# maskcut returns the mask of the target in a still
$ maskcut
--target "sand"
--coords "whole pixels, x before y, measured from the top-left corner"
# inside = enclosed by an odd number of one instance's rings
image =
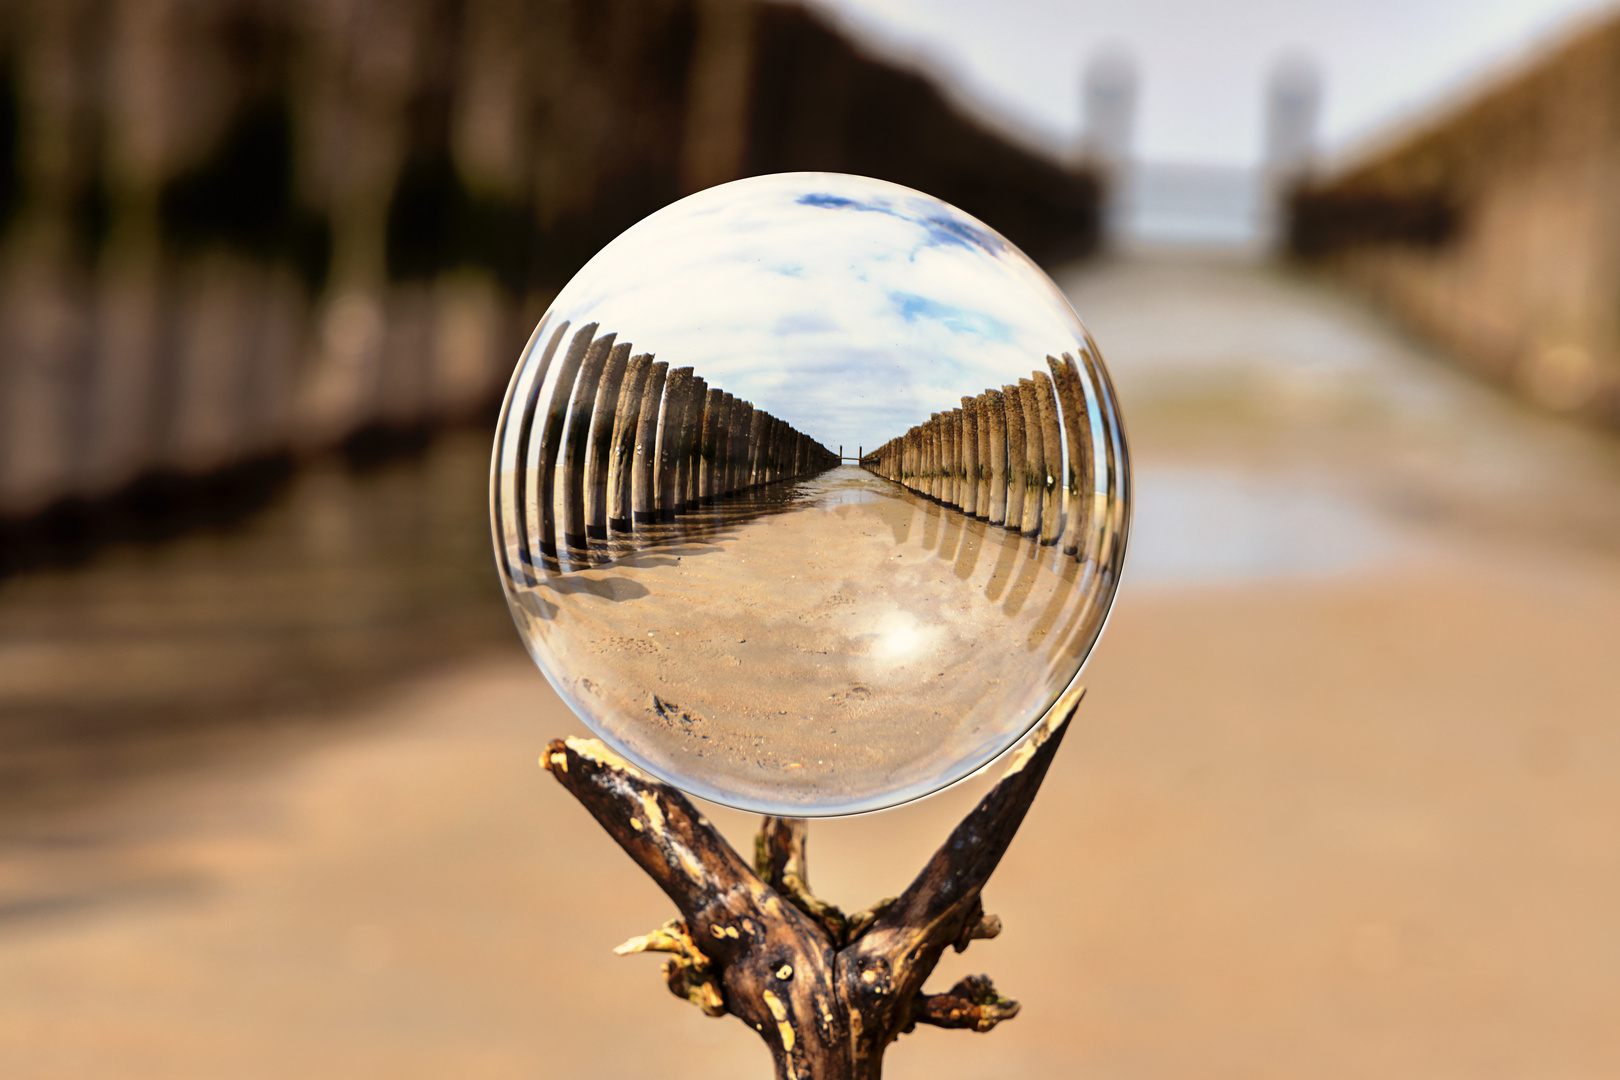
[[[659,532],[655,545],[591,569],[537,578],[528,626],[555,682],[622,751],[705,797],[766,812],[797,814],[869,810],[932,790],[983,765],[1029,728],[1070,681],[1096,636],[1110,591],[1095,565],[932,502],[851,464],[811,479],[724,501]]]
[[[902,1038],[887,1058],[890,1080],[1193,1077],[1455,1080],[1620,1076],[1620,992],[1614,979],[1620,892],[1620,675],[1620,446],[1526,411],[1448,371],[1350,302],[1251,267],[1164,260],[1102,264],[1068,283],[1118,377],[1140,466],[1139,536],[1114,615],[1085,674],[1091,691],[1028,819],[984,895],[1004,934],[947,957],[930,988],[985,971],[1024,1011],[988,1035],[926,1029]],[[770,1075],[764,1044],[734,1019],[707,1019],[664,989],[653,957],[613,958],[610,947],[671,917],[667,901],[535,763],[549,738],[585,732],[518,650],[493,593],[483,614],[510,644],[433,672],[406,651],[393,681],[282,740],[237,738],[236,751],[68,811],[6,816],[0,855],[0,1075],[19,1080],[337,1077],[753,1080]],[[978,777],[906,808],[811,825],[811,882],[832,901],[859,908],[902,887],[990,780]],[[98,702],[114,683],[108,630],[93,651]],[[709,807],[736,844],[748,845],[756,818]],[[458,641],[459,628],[430,624],[427,637]]]

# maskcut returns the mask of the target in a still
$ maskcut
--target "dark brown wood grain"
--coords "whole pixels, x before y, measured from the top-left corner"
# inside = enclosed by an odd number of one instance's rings
[[[988,976],[970,976],[943,993],[925,994],[922,988],[944,951],[1000,934],[1000,920],[983,912],[981,893],[1024,819],[1083,694],[1077,686],[1062,696],[1012,758],[1002,778],[960,823],[903,893],[850,916],[812,894],[808,878],[806,821],[767,817],[757,838],[754,865],[750,867],[682,793],[640,771],[596,740],[564,739],[550,744],[541,762],[673,901],[680,917],[619,947],[618,953],[668,953],[663,972],[670,990],[713,1016],[733,1014],[754,1029],[771,1049],[778,1080],[878,1080],[885,1052],[897,1037],[919,1024],[986,1031],[1017,1014],[1019,1005],[998,993]]]

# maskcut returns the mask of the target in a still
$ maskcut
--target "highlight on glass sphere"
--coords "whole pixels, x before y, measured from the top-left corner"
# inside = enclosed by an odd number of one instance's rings
[[[519,360],[499,422],[490,482],[496,556],[510,607],[525,645],[562,698],[608,744],[640,767],[694,795],[759,813],[804,817],[866,812],[917,798],[971,774],[1021,738],[1074,680],[1104,625],[1122,566],[1130,512],[1128,452],[1115,398],[1100,355],[1065,298],[1034,263],[989,227],[940,200],[891,183],[840,174],[788,173],[741,180],[692,195],[647,217],[606,246],[558,294]]]

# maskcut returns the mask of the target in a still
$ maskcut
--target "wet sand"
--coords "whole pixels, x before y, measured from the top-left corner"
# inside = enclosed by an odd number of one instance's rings
[[[1030,726],[1067,684],[1100,624],[1102,592],[1096,565],[925,499],[851,464],[781,489],[738,497],[667,531],[656,546],[593,569],[537,578],[529,624],[568,696],[601,722],[619,747],[663,775],[686,778],[688,789],[710,798],[792,814],[867,810],[929,791],[984,764]]]
[[[890,1078],[1064,1077],[1593,1078],[1620,1074],[1620,996],[1614,978],[1620,886],[1619,815],[1620,453],[1615,442],[1532,414],[1455,374],[1350,302],[1264,270],[1212,262],[1133,260],[1094,267],[1065,280],[1114,367],[1141,467],[1138,536],[1114,618],[1086,674],[1091,692],[1024,828],[985,894],[1005,933],[943,963],[934,985],[982,970],[1025,1007],[990,1035],[924,1030],[903,1038],[888,1056]],[[613,958],[610,947],[669,918],[670,905],[534,762],[547,739],[584,730],[509,644],[326,711],[326,724],[234,739],[235,752],[122,789],[105,802],[6,818],[0,853],[0,1074],[8,1077],[588,1077],[642,1075],[729,1080],[769,1075],[764,1045],[734,1019],[709,1020],[665,991],[652,957]],[[812,825],[811,880],[831,900],[858,907],[899,889],[989,781],[981,776],[908,808]],[[756,819],[718,808],[710,814],[743,846]]]

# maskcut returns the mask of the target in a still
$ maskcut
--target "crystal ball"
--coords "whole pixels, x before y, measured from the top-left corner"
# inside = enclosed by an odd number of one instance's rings
[[[1029,258],[985,224],[936,198],[887,182],[847,175],[797,172],[745,179],[699,192],[648,216],[603,248],[558,294],[520,357],[498,422],[490,499],[497,564],[521,639],[558,694],[608,745],[646,771],[701,798],[769,815],[822,816],[868,811],[915,799],[970,774],[1020,740],[1075,678],[1099,635],[1116,591],[1131,517],[1127,442],[1102,356],[1061,292]]]

